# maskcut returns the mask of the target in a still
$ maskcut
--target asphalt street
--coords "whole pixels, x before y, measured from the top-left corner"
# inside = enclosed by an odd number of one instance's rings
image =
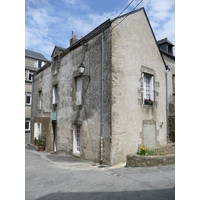
[[[120,166],[122,165],[112,167],[106,166],[101,166],[100,164],[82,160],[80,158],[76,158],[70,155],[59,155],[36,151],[34,147],[29,146],[25,146],[25,200],[32,200],[90,200],[122,200],[130,200],[134,199],[139,200],[143,199],[148,200],[170,200],[175,199],[175,165],[161,166],[141,168],[127,168]]]

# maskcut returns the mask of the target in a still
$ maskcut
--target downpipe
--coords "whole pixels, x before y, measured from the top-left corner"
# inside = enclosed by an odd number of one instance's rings
[[[101,28],[102,34],[102,59],[101,74],[101,125],[100,140],[100,164],[104,163],[103,162],[104,154],[103,156],[104,152],[103,137],[103,92],[104,90],[103,85],[104,81],[103,77],[104,73],[103,75],[104,65],[104,33],[103,28]]]

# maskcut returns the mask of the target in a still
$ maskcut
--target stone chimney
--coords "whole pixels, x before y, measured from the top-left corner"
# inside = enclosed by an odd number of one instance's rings
[[[70,46],[77,42],[78,40],[76,37],[76,35],[73,36],[73,30],[72,32],[72,38],[70,40]]]

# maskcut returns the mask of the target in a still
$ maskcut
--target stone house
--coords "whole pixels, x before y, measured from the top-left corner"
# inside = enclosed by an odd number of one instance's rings
[[[144,8],[142,8],[124,15],[113,20],[108,19],[85,36],[78,41],[75,37],[71,39],[70,45],[67,49],[56,46],[53,51],[51,62],[45,65],[34,74],[33,87],[32,122],[31,143],[34,143],[34,138],[38,136],[43,128],[47,132],[46,151],[53,151],[58,153],[67,152],[85,159],[110,165],[114,165],[121,162],[125,162],[127,154],[134,153],[142,146],[152,148],[167,144],[166,117],[166,83],[165,76],[166,66],[157,44],[155,37]]]
[[[37,70],[45,65],[48,61],[41,53],[25,49],[25,144],[31,143],[30,142],[30,135],[31,119],[30,121],[31,113],[32,95],[32,76]]]

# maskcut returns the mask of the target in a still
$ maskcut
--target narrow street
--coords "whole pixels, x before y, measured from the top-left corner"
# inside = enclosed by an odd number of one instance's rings
[[[97,163],[86,161],[73,157],[70,155],[57,155],[44,152],[39,152],[30,146],[25,146],[25,200],[59,200],[66,199],[76,200],[81,199],[93,200],[91,199],[99,200],[114,199],[112,200],[121,199],[125,200],[132,199],[137,199],[168,200],[175,199],[175,165],[162,166],[142,168],[107,167],[106,166],[102,167]]]

